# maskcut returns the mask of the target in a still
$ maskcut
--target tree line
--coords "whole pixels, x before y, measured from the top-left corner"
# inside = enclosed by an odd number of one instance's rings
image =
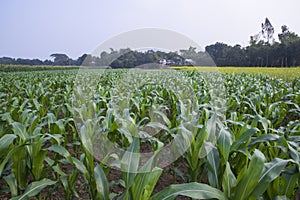
[[[204,51],[197,51],[196,47],[191,47],[188,49],[184,49],[174,52],[166,52],[150,50],[142,52],[129,49],[130,48],[117,50],[110,49],[110,52],[102,51],[99,56],[93,56],[89,54],[84,54],[75,60],[65,54],[59,53],[50,54],[51,60],[28,59],[4,57],[0,58],[0,64],[5,65],[11,64],[16,65],[37,65],[82,66],[109,66],[113,68],[130,68],[149,63],[155,63],[163,65],[175,65],[179,66],[187,65],[208,66],[216,64],[218,66],[249,66],[272,67],[285,67],[300,66],[300,37],[294,32],[290,31],[288,27],[284,24],[281,28],[281,33],[278,34],[278,42],[275,41],[274,33],[275,31],[269,19],[267,17],[261,27],[261,31],[257,34],[250,37],[250,43],[247,47],[242,47],[238,44],[233,46],[218,42],[212,45],[206,46]]]
[[[288,27],[284,24],[281,28],[281,33],[278,34],[278,38],[279,42],[275,42],[274,33],[274,28],[268,18],[266,18],[264,23],[262,23],[262,29],[259,33],[255,35],[250,37],[250,45],[244,48],[239,45],[232,46],[225,44],[221,43],[217,43],[213,45],[208,46],[205,48],[206,52],[210,54],[218,66],[249,66],[272,67],[285,67],[300,66],[300,37],[294,32],[290,31]]]

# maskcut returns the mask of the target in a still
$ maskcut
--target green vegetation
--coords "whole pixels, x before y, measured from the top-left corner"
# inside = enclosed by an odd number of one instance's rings
[[[193,70],[201,72],[217,71],[221,73],[227,74],[238,73],[238,74],[243,73],[257,75],[268,75],[274,78],[280,78],[286,81],[292,81],[300,77],[300,67],[288,68],[274,68],[254,67],[212,67],[214,68],[208,67],[187,66],[173,66],[169,68],[176,69],[189,70]]]
[[[37,71],[54,70],[64,70],[75,69],[79,69],[79,67],[77,66],[48,66],[44,65],[40,66],[40,65],[35,66],[27,65],[0,65],[0,72],[15,72],[22,71],[20,72],[31,71]]]
[[[299,195],[300,177],[300,83],[299,77],[288,82],[265,75],[238,73],[232,74],[231,68],[223,68],[231,73],[223,74],[185,70],[108,70],[97,72],[88,70],[77,75],[78,70],[27,72],[0,72],[0,197],[8,197],[13,199],[46,198],[58,191],[61,198],[70,199],[77,197],[96,199],[105,199],[146,200],[175,199],[178,195],[203,199],[230,199],[234,200],[261,199],[292,199]],[[161,177],[168,172],[158,166],[153,167],[157,155],[171,140],[182,154],[169,168],[176,175],[171,183],[158,191],[153,192]],[[97,139],[102,135],[109,141],[128,151],[123,154],[110,154],[106,142],[102,150],[97,152]],[[99,157],[112,159],[115,168],[123,169],[119,176],[110,176],[114,169],[99,162]],[[144,150],[145,146],[155,153],[148,163],[142,163],[143,158],[134,153]],[[188,145],[185,152],[181,152],[182,144]],[[146,130],[153,130],[156,135],[151,135]],[[176,178],[181,178],[180,184],[176,184]],[[89,196],[81,197],[86,192]],[[85,104],[88,99],[91,104]]]

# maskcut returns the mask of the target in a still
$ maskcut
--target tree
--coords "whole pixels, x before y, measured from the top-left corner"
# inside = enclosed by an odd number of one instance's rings
[[[207,46],[205,47],[205,51],[210,55],[216,64],[216,65],[221,66],[226,66],[228,64],[227,61],[227,57],[226,53],[228,49],[229,46],[226,44],[217,42],[216,44]]]
[[[246,56],[245,51],[240,45],[236,45],[234,46],[227,46],[226,51],[227,62],[229,65],[236,66],[245,66],[246,64]]]
[[[261,35],[261,33],[257,33],[259,34],[255,34],[254,36],[250,36],[250,46],[258,44],[261,40],[260,41]]]
[[[274,33],[274,28],[268,18],[266,18],[265,21],[265,23],[262,23],[262,32],[261,32],[265,42],[266,42],[267,45],[272,45],[274,42],[275,41],[273,37]]]
[[[13,58],[7,57],[4,57],[0,58],[0,64],[14,64],[15,63],[15,59]]]
[[[81,66],[79,65],[83,65],[83,63],[88,55],[86,54],[81,55],[83,56],[78,57],[78,59],[76,61],[76,65]]]
[[[279,34],[278,35],[279,40],[281,44],[281,49],[283,49],[284,55],[282,59],[282,67],[284,62],[285,67],[289,65],[289,60],[288,55],[295,54],[294,47],[296,46],[291,44],[295,43],[300,40],[300,38],[296,33],[289,31],[289,28],[285,25],[284,24],[281,28],[282,32]],[[288,54],[288,50],[292,51]],[[292,65],[291,62],[290,65]]]
[[[282,44],[287,45],[297,41],[300,40],[300,38],[296,33],[289,31],[289,28],[285,25],[284,24],[281,28],[282,32],[279,34],[278,35],[279,40]]]
[[[57,53],[53,54],[52,54],[49,56],[54,58],[54,60],[53,64],[56,65],[69,65],[69,60],[70,60],[68,56],[66,54]]]
[[[292,43],[287,46],[287,53],[289,61],[288,64],[290,66],[299,66],[300,64],[300,40],[298,40]]]
[[[266,56],[266,60],[265,65],[266,67],[269,66],[269,53],[270,47],[275,41],[273,36],[274,34],[274,28],[268,18],[266,18],[264,23],[261,24],[262,29],[259,35],[256,35],[256,38],[252,37],[250,43],[253,45],[260,45],[261,47],[261,48]],[[263,62],[263,57],[261,61],[261,67]],[[260,37],[264,38],[262,39],[264,40],[257,39]],[[262,40],[264,44],[260,44]],[[255,41],[257,42],[254,42]]]

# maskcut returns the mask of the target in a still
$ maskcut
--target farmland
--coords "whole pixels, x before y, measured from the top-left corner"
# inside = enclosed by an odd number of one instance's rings
[[[267,67],[269,68],[263,67],[217,67],[217,70],[221,73],[229,73],[227,74],[236,73],[259,74],[269,75],[270,76],[276,78],[280,78],[286,81],[291,81],[295,79],[300,77],[300,69],[299,67],[287,68],[278,68],[272,67],[274,68]],[[187,66],[173,66],[172,69],[196,70],[199,71],[209,71],[211,67],[207,67]]]
[[[134,199],[173,199],[184,196],[197,199],[294,199],[300,195],[300,89],[299,68],[287,69],[263,69],[259,71],[255,68],[222,68],[212,72],[197,69],[189,70],[93,70],[63,69],[59,70],[0,72],[0,198],[27,199],[32,197],[38,199]]]

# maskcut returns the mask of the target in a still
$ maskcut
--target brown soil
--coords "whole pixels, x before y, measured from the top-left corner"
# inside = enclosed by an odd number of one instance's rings
[[[175,166],[183,172],[183,174],[187,174],[187,169],[183,162],[181,157],[175,164],[173,163],[163,169],[163,172],[158,181],[155,187],[153,192],[154,194],[164,189],[172,184],[179,184],[184,183],[183,179],[175,173],[173,169]],[[122,174],[120,170],[118,170],[111,168],[109,172],[107,177],[109,182],[115,182],[110,187],[110,192],[118,195],[119,197],[126,189],[117,182],[122,178]],[[57,188],[49,187],[44,189],[42,192],[43,199],[56,200],[61,200],[65,199],[64,190],[60,184]],[[74,186],[80,198],[71,198],[74,199],[90,199],[87,185],[82,175],[80,173]],[[0,182],[0,200],[7,200],[11,198],[7,185],[1,177]],[[72,174],[73,166],[69,165],[65,165],[61,164],[62,170],[67,174]],[[150,144],[146,143],[141,146],[141,152],[149,152],[153,151]],[[182,200],[192,199],[191,198],[179,196],[175,199]],[[75,154],[72,147],[69,147],[68,150],[73,155]],[[208,180],[204,178],[201,181],[205,183]],[[298,194],[295,198],[296,200],[300,199]],[[50,180],[53,176],[53,174],[49,174]],[[47,156],[53,157],[51,153]],[[7,192],[3,191],[7,188]],[[30,199],[36,199],[35,197]],[[45,163],[45,167],[47,166]]]

